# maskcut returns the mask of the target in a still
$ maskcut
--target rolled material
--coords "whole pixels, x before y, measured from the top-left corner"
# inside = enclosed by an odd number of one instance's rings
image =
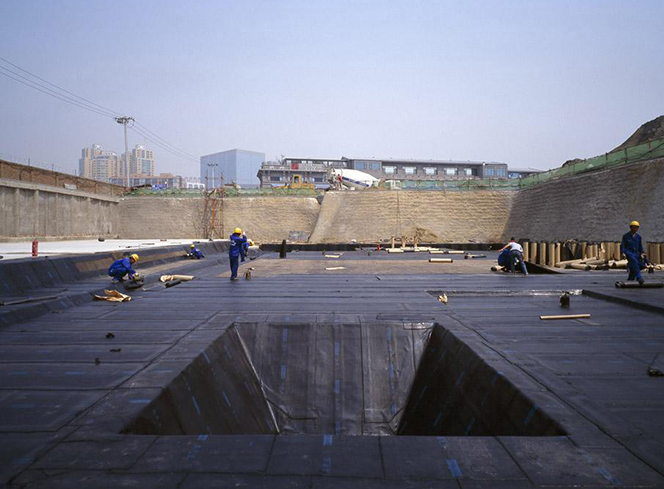
[[[579,263],[573,263],[568,265],[565,267],[578,270],[588,271],[592,268],[588,265],[587,265]]]
[[[555,264],[557,262],[561,261],[561,252],[562,244],[558,242],[556,242],[555,245],[555,255],[553,263]],[[552,267],[553,265],[553,264],[551,265]]]
[[[537,264],[541,265],[545,265],[546,263],[547,249],[547,244],[548,243],[544,242],[539,243],[538,259]]]
[[[547,246],[547,256],[546,265],[549,266],[554,266],[555,262],[555,243],[548,243]]]
[[[662,263],[661,262],[660,249],[660,245],[654,242],[651,246],[651,251],[649,255],[649,259],[651,263],[656,264]]]
[[[429,261],[431,263],[453,263],[453,260],[449,258],[430,258]]]
[[[609,264],[610,268],[615,269],[625,269],[627,268],[628,260],[624,259],[626,260],[622,260],[612,261]]]
[[[534,242],[532,242],[528,244],[530,249],[529,254],[529,262],[532,263],[537,263],[538,257],[538,244]]]
[[[556,263],[555,266],[559,268],[564,268],[568,265],[576,263],[577,264],[578,264],[584,261],[581,259],[575,259],[573,260],[569,260],[561,261]]]
[[[558,320],[579,319],[584,319],[589,318],[592,316],[589,314],[574,314],[570,315],[542,315],[540,316],[540,320]]]
[[[661,244],[660,245],[660,260],[664,261],[664,243],[663,243]]]
[[[579,257],[584,259],[588,257],[587,252],[588,254],[588,246],[587,242],[581,242],[580,244],[579,242],[580,248],[580,250]]]
[[[529,261],[529,243],[528,241],[524,241],[522,245],[523,250],[523,258],[525,262]]]
[[[598,256],[598,248],[597,244],[589,244],[587,248],[587,258],[592,259],[596,259]]]
[[[386,251],[389,253],[404,253],[404,250],[401,248],[391,248]]]

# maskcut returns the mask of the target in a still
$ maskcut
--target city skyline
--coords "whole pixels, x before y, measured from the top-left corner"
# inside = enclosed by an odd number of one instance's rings
[[[147,1],[137,4],[122,0],[116,3],[72,1],[64,5],[10,1],[0,4],[0,22],[4,33],[0,57],[90,101],[136,119],[137,125],[129,130],[129,145],[151,145],[164,171],[185,175],[197,175],[198,158],[221,148],[248,148],[264,152],[269,161],[283,154],[320,156],[350,154],[377,157],[503,161],[514,167],[552,168],[572,158],[601,155],[624,141],[640,124],[661,114],[663,107],[650,101],[664,99],[664,55],[659,47],[664,37],[657,21],[664,12],[662,1],[645,0],[636,9],[630,2],[590,0],[573,4],[551,1],[525,2],[410,2],[344,1],[328,3],[298,1],[196,2],[187,3]],[[75,170],[80,141],[96,141],[104,147],[123,148],[123,129],[113,120],[50,97],[5,76],[0,76],[0,152]],[[127,25],[96,20],[115,17],[117,11],[131,18],[153,19],[139,30]],[[82,38],[80,30],[70,27],[95,21],[96,35]],[[4,74],[30,76],[0,61]],[[158,137],[163,147],[150,142]],[[178,26],[176,36],[168,26]]]

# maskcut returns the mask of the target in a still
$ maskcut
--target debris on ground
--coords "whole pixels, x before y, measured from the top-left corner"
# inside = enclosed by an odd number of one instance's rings
[[[444,304],[447,304],[448,302],[448,296],[445,294],[443,294],[438,296],[438,301]]]
[[[113,348],[115,349],[110,349],[109,351],[114,353],[121,352],[121,348]]]
[[[541,315],[539,320],[558,320],[579,319],[586,319],[592,316],[589,314],[573,314],[569,315]]]
[[[131,296],[122,293],[116,290],[104,290],[105,296],[98,295],[94,295],[95,299],[104,301],[115,302],[124,302],[131,301]]]
[[[115,337],[114,333],[110,332],[108,332],[105,337],[107,338],[105,339],[110,339],[115,338]]]
[[[326,267],[325,270],[330,271],[339,270],[343,270],[346,268],[344,267]]]
[[[176,280],[173,280],[165,283],[165,287],[168,288],[178,285],[182,283],[182,280],[178,280],[180,279]]]
[[[163,282],[168,282],[176,280],[179,280],[183,282],[192,280],[196,277],[195,276],[187,275],[164,275],[160,276],[160,281]]]
[[[323,256],[326,258],[332,258],[337,259],[341,257],[340,253],[339,255],[337,255],[327,254]]]
[[[94,361],[95,365],[99,365],[101,362],[99,358],[97,356]]]
[[[659,353],[655,358],[651,364],[648,369],[648,375],[655,377],[664,377],[664,353]]]

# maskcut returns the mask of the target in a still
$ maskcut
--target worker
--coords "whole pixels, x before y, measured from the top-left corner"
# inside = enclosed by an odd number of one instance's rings
[[[249,250],[249,246],[253,244],[243,233],[242,237],[246,240],[244,244],[242,245],[241,250],[241,262],[244,262],[246,258],[248,255]]]
[[[115,261],[108,269],[108,273],[112,278],[114,283],[118,283],[124,281],[124,277],[128,275],[129,279],[134,279],[137,273],[132,266],[134,263],[138,262],[139,258],[138,254],[131,254]]]
[[[190,252],[186,256],[192,259],[199,259],[204,258],[204,256],[202,252],[193,244],[191,244],[190,248]]]
[[[234,233],[230,237],[230,244],[229,253],[231,273],[230,280],[238,280],[237,276],[239,264],[239,259],[242,253],[247,240],[243,234],[241,228],[235,228]]]
[[[515,241],[515,237],[512,237],[507,245],[499,250],[499,253],[509,249],[510,251],[510,258],[509,260],[510,270],[513,275],[515,272],[515,265],[517,261],[520,263],[522,272],[525,276],[529,275],[523,257],[523,249],[521,245]]]
[[[637,280],[639,284],[643,284],[644,280],[641,274],[641,270],[645,268],[647,262],[641,238],[638,232],[640,225],[639,221],[631,221],[629,226],[631,230],[623,235],[620,250],[624,254],[628,261],[628,271],[629,269],[628,281]]]

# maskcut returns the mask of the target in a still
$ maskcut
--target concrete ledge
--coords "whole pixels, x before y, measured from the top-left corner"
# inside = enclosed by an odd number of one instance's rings
[[[75,190],[70,190],[63,187],[58,187],[15,180],[4,179],[0,179],[0,186],[15,188],[26,190],[39,191],[62,194],[67,195],[104,201],[118,203],[122,200],[118,197],[114,197]]]

